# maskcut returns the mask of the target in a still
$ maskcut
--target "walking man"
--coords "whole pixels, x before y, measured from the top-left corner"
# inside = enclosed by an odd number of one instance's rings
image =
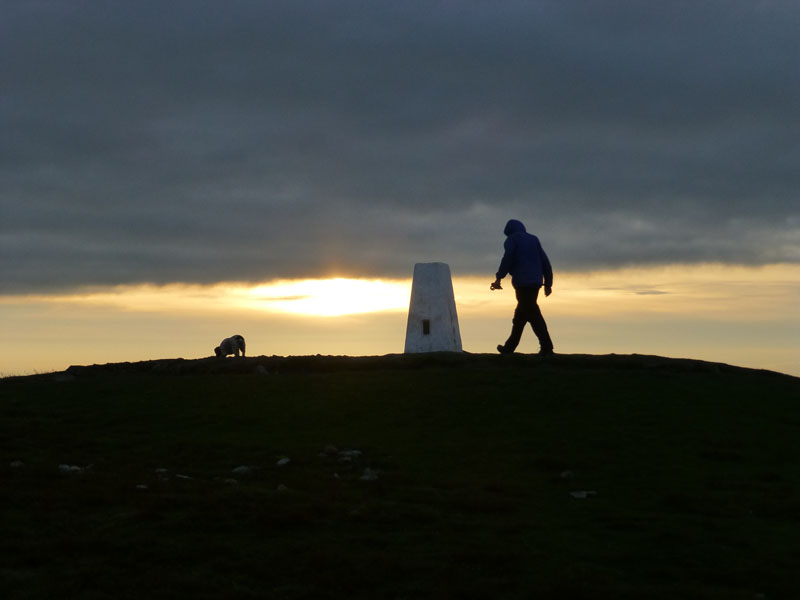
[[[540,309],[537,302],[540,289],[543,283],[545,296],[549,296],[552,291],[553,276],[551,264],[537,237],[526,232],[524,225],[518,220],[510,219],[505,227],[504,233],[507,237],[504,246],[504,252],[495,281],[491,284],[490,289],[502,289],[500,282],[509,272],[512,277],[512,285],[515,289],[517,304],[513,317],[511,335],[505,343],[496,347],[501,354],[512,354],[519,343],[526,323],[530,323],[539,341],[540,347],[539,356],[553,355],[553,345]]]

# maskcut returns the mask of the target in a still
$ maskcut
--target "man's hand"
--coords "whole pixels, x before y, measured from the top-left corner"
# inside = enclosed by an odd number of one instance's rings
[[[496,279],[495,281],[490,284],[490,290],[492,290],[503,289],[501,285],[500,279]]]
[[[545,286],[544,290],[545,294],[546,297],[550,296],[552,292],[552,287],[550,286]]]

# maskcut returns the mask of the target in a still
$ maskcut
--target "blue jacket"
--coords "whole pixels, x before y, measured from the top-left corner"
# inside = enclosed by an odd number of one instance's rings
[[[546,287],[551,287],[553,282],[553,276],[551,264],[537,237],[526,232],[524,225],[518,220],[510,219],[505,227],[504,233],[507,237],[503,247],[505,251],[498,271],[496,275],[497,279],[501,279],[510,273],[512,277],[512,284],[514,288],[541,287],[543,282]]]

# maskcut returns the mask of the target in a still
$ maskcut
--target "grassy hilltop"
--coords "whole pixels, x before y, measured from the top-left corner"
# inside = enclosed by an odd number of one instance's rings
[[[800,559],[800,378],[707,363],[638,356],[502,356],[444,354],[353,358],[321,357],[173,360],[71,368],[64,373],[0,380],[0,595],[5,598],[409,598],[664,598],[798,598],[797,571]]]

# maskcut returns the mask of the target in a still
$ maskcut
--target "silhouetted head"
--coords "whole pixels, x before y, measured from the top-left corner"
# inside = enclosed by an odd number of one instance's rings
[[[222,352],[220,347],[219,346],[214,349],[214,351],[216,356],[219,357],[222,355]]]
[[[507,223],[504,229],[504,234],[507,236],[517,233],[526,232],[526,230],[522,222],[514,219],[510,219]]]

